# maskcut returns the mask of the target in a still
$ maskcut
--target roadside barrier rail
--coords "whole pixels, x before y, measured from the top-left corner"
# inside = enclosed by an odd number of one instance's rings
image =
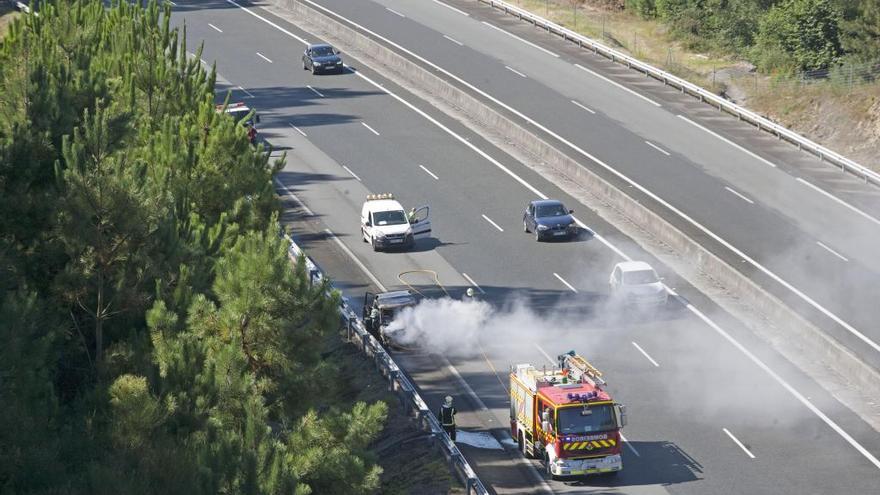
[[[388,382],[389,390],[395,393],[402,407],[410,418],[414,418],[420,430],[430,433],[435,444],[439,446],[452,471],[465,486],[468,495],[485,495],[489,493],[461,452],[442,427],[439,421],[421,397],[413,384],[405,375],[391,357],[374,337],[365,328],[356,311],[351,308],[344,297],[340,309],[341,325],[348,341],[374,360],[377,369]],[[325,277],[320,269],[285,232],[282,236],[291,243],[287,254],[296,263],[301,255],[305,261],[308,275],[312,284],[321,283]]]
[[[546,19],[524,9],[501,0],[476,0],[515,16],[562,38],[575,43],[613,61],[639,71],[665,84],[680,89],[682,93],[689,94],[724,111],[756,126],[760,130],[768,132],[795,145],[800,149],[816,155],[819,159],[830,163],[869,182],[880,185],[880,174],[873,171],[809,139],[754,112],[729,101],[699,86],[664,71]]]

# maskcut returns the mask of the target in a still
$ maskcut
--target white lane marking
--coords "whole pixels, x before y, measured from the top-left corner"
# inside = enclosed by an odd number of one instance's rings
[[[797,181],[813,189],[821,194],[862,216],[880,226],[880,220],[863,211],[841,199],[840,199],[809,182],[800,178],[796,178]]]
[[[553,275],[569,289],[573,292],[578,293],[577,289],[572,286],[572,285],[562,278],[559,274],[554,272]]]
[[[667,156],[671,156],[671,154],[665,150],[654,144],[649,141],[646,140],[645,143],[656,150]]]
[[[383,292],[387,292],[386,288],[359,259],[333,232],[325,228],[324,232],[334,240],[337,244],[355,263],[370,279],[374,284],[378,288]]]
[[[575,63],[574,66],[603,80],[619,88],[644,100],[648,102],[657,107],[661,107],[661,104],[629,88],[590,69],[583,66],[579,64]]]
[[[683,213],[642,186],[568,140],[527,116],[446,70],[396,43],[310,0],[302,0],[314,7],[341,19],[441,72],[530,123],[627,182],[696,226],[706,234],[748,260],[754,265],[821,310],[827,311],[737,249]],[[799,401],[880,470],[880,461],[832,420],[712,320],[670,288],[666,287],[667,291],[679,300],[681,304],[721,335],[782,386]],[[361,73],[356,71],[355,74],[403,104],[435,125],[503,171],[541,199],[547,199],[547,196],[479,148],[412,104]],[[226,1],[285,33],[307,44],[307,42],[259,15],[243,8],[233,0]],[[603,237],[594,231],[594,237],[625,260],[632,259]],[[829,312],[832,318],[849,328],[853,328]],[[574,217],[578,225],[585,229],[591,230],[581,221]]]
[[[535,347],[542,353],[545,358],[549,361],[551,365],[555,366],[558,362],[551,358],[551,357],[539,344],[535,343]]]
[[[343,168],[356,179],[359,181],[361,181],[360,177],[357,176],[350,168],[345,165],[342,165]]]
[[[845,257],[843,256],[833,249],[826,245],[820,241],[815,241],[818,245],[831,253],[846,262],[850,261]]]
[[[646,358],[656,367],[660,366],[647,352],[634,341],[631,341],[632,345]]]
[[[596,112],[575,100],[571,100],[572,103],[581,108],[592,114],[595,114]]]
[[[178,5],[174,2],[170,0],[166,0],[167,2],[173,6],[177,6]]]
[[[723,431],[747,454],[750,458],[755,459],[755,455],[751,451],[745,447],[743,443],[738,440],[727,428],[722,428]]]
[[[460,14],[466,16],[470,16],[470,14],[452,6],[438,0],[431,0],[435,3],[439,5],[443,6]]]
[[[729,187],[725,186],[725,189],[729,192],[737,196],[741,199],[751,204],[754,204],[754,201],[748,198],[740,193]]]
[[[286,194],[293,198],[301,207],[305,211],[308,216],[315,216],[313,212],[309,209],[301,199],[297,196],[285,185],[278,179],[276,177],[275,181],[278,186],[284,190]]]
[[[253,98],[254,96],[249,92],[241,86],[239,84],[238,89],[241,91],[246,94],[248,98]]]
[[[407,17],[403,14],[397,11],[390,8],[386,7],[386,10],[402,18],[403,18]]]
[[[326,96],[311,86],[309,85],[305,86],[320,97],[323,98],[325,97]]]
[[[247,13],[269,25],[308,46],[308,42],[304,39],[302,37],[298,36],[284,28],[260,15],[246,8],[239,4],[234,0],[225,0],[229,3],[237,7]]]
[[[439,177],[433,173],[423,165],[419,165],[420,168],[436,180],[439,180]]]
[[[517,70],[512,68],[509,66],[505,65],[505,68],[514,73],[524,78],[528,77],[527,76],[521,72],[517,71]]]
[[[220,33],[223,33],[223,31],[214,25],[210,23],[208,23],[209,26],[215,30]]]
[[[269,63],[273,63],[272,60],[266,57],[260,53],[258,52],[256,52],[256,55],[263,59]]]
[[[690,311],[712,328],[741,352],[806,407],[818,417],[877,468],[880,469],[880,461],[834,421],[826,415],[807,398],[782,378],[767,365],[708,317],[690,303],[672,291],[675,298]]]
[[[732,141],[684,116],[679,114],[678,117],[688,123],[698,128],[749,155],[765,164],[777,169],[777,165],[751,151]]]
[[[620,436],[621,438],[625,444],[633,453],[635,455],[638,457],[641,457],[639,452],[634,448],[629,440],[625,438],[625,437],[621,432]]]
[[[485,294],[485,291],[469,276],[465,273],[462,273],[462,276],[474,287],[481,293]]]
[[[559,55],[536,44],[524,39],[490,23],[482,21],[483,24],[491,28],[501,32],[524,43],[550,55],[556,58],[559,58]]]
[[[493,226],[497,229],[502,232],[504,231],[498,224],[493,221],[487,216],[484,214],[482,214],[482,217]]]
[[[377,136],[378,136],[381,134],[364,122],[361,122],[362,125],[373,133]]]
[[[296,126],[291,123],[289,125],[300,134],[305,137],[307,137],[306,133],[304,132]]]
[[[443,35],[444,38],[460,46],[461,46],[465,45],[461,42],[446,35]]]

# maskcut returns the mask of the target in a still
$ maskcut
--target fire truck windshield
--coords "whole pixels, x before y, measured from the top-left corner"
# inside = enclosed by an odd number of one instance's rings
[[[587,408],[579,407],[573,407],[559,408],[557,425],[561,434],[579,434],[612,430],[616,427],[613,409],[611,405],[605,404],[606,405],[591,406]]]

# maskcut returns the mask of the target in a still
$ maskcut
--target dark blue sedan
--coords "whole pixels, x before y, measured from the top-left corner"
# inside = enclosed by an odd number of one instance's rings
[[[321,72],[342,72],[344,69],[343,61],[339,55],[340,52],[328,44],[314,44],[307,47],[302,57],[303,67],[304,70],[311,70],[313,74]]]
[[[534,233],[536,241],[561,238],[566,239],[573,237],[578,234],[578,227],[572,215],[573,211],[566,208],[559,200],[537,200],[529,203],[524,213],[523,220],[524,233]]]

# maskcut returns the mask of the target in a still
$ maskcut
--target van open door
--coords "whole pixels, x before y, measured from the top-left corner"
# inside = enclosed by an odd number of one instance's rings
[[[429,214],[429,206],[422,206],[416,209],[412,219],[410,221],[413,232],[414,239],[422,239],[430,237],[431,231],[431,224]]]

